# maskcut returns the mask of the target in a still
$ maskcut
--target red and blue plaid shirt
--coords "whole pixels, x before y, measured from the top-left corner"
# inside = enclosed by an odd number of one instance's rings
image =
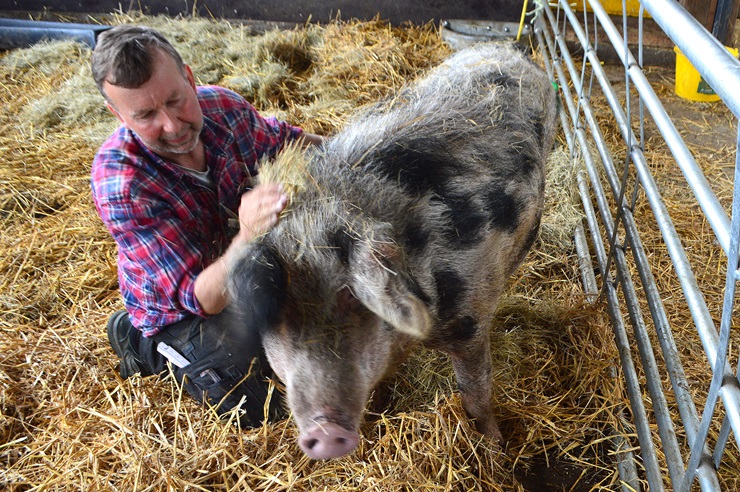
[[[302,130],[271,118],[264,118],[242,97],[223,88],[206,86],[196,88],[205,121],[201,135],[210,172],[216,190],[200,184],[192,175],[148,149],[132,131],[122,126],[101,146],[92,164],[92,194],[98,213],[117,243],[119,284],[124,303],[135,326],[147,337],[190,315],[207,316],[194,295],[194,282],[199,273],[221,255],[231,239],[228,226],[229,215],[238,211],[241,188],[255,171],[254,165],[264,156],[272,156],[289,140],[300,135]]]

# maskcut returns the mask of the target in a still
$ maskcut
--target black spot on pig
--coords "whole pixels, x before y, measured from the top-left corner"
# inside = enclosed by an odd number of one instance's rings
[[[403,235],[404,241],[404,246],[413,251],[421,251],[426,247],[430,240],[430,234],[428,228],[424,226],[421,220],[410,217],[409,222],[404,225]]]
[[[452,344],[470,341],[478,333],[479,327],[477,322],[472,316],[465,316],[452,322],[440,336],[440,341],[447,344]]]
[[[539,165],[536,158],[532,155],[534,151],[527,149],[513,155],[514,167],[517,174],[525,176],[529,175],[536,169],[538,169]]]
[[[544,137],[544,132],[545,134],[543,120],[541,116],[537,115],[532,118],[533,125],[535,134],[537,136],[537,140],[541,142]]]
[[[450,219],[453,229],[446,231],[446,235],[447,239],[457,246],[471,246],[480,242],[487,218],[483,212],[473,204],[471,197],[461,195],[449,194],[440,198],[447,208],[446,216]]]
[[[450,320],[456,316],[459,305],[459,300],[464,298],[468,290],[468,285],[458,273],[452,270],[439,270],[432,273],[438,294],[438,316],[441,321]]]
[[[517,85],[519,85],[519,79],[517,79],[505,74],[498,74],[492,78],[491,83],[493,85],[501,86],[507,88]]]
[[[445,150],[445,143],[436,137],[432,136],[425,138],[404,139],[403,144],[393,145],[379,150],[375,160],[371,165],[371,170],[385,176],[390,180],[396,183],[409,193],[420,194],[427,192],[439,193],[445,185],[456,172],[456,159]]]
[[[351,235],[345,227],[340,227],[329,234],[329,244],[338,255],[343,265],[349,265],[350,252],[353,245],[356,241],[355,237]]]
[[[279,262],[270,249],[264,246],[256,246],[249,257],[251,261],[242,261],[235,264],[234,269],[231,273],[232,289],[237,299],[246,300],[238,305],[240,312],[253,328],[262,333],[276,325],[279,321],[285,299],[286,285],[285,274]]]
[[[486,211],[488,212],[490,224],[496,228],[512,232],[515,231],[519,223],[519,209],[520,205],[514,196],[508,193],[501,184],[492,183],[485,194]]]

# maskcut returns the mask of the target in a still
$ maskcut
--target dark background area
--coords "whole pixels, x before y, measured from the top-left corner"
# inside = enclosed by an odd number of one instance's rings
[[[247,19],[303,23],[309,21],[323,23],[332,20],[339,14],[341,19],[354,19],[369,20],[377,16],[394,24],[400,24],[404,22],[423,23],[433,20],[437,22],[442,19],[468,19],[510,21],[519,22],[523,0],[427,0],[376,0],[372,1],[344,0],[271,0],[267,1],[239,0],[99,0],[0,0],[0,16],[4,11],[29,12],[43,12],[61,14],[107,14],[118,11],[126,12],[140,11],[145,14],[190,15],[195,13],[199,16],[232,19]]]

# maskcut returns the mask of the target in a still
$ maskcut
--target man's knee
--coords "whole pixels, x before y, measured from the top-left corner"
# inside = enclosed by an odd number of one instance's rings
[[[269,379],[273,375],[264,354],[258,334],[243,327],[234,326],[233,318],[227,315],[195,320],[189,326],[181,326],[171,332],[169,327],[156,337],[160,348],[162,343],[168,344],[189,362],[183,367],[175,367],[175,375],[189,393],[199,401],[208,402],[220,415],[237,408],[243,425],[251,427],[259,425],[265,419],[274,420],[282,416],[280,398],[278,394],[271,395]]]

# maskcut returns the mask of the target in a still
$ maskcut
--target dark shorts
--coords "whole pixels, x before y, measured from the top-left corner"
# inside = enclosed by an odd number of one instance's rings
[[[270,385],[268,379],[274,377],[266,359],[259,335],[227,310],[220,314],[205,319],[196,316],[171,325],[149,338],[140,336],[137,351],[142,362],[150,367],[153,375],[168,372],[168,359],[157,350],[158,344],[164,343],[186,358],[189,364],[182,368],[172,364],[173,373],[187,392],[200,402],[207,401],[220,415],[238,407],[240,425],[247,427],[258,427],[264,420],[273,421],[285,416],[277,390],[268,396]]]

